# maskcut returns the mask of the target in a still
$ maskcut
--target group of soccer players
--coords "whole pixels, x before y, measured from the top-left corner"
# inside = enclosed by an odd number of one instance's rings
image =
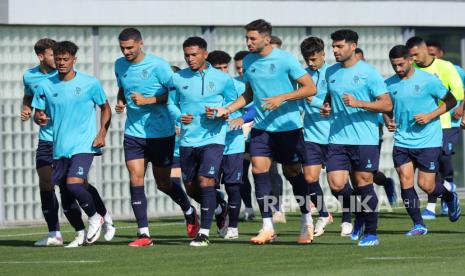
[[[252,245],[273,242],[277,237],[274,227],[273,211],[280,211],[280,186],[271,184],[277,179],[275,162],[281,163],[284,176],[290,183],[301,212],[301,225],[297,243],[308,244],[323,233],[332,218],[326,207],[319,178],[322,168],[326,168],[329,187],[333,195],[339,199],[343,208],[341,236],[349,236],[361,246],[378,245],[378,199],[372,183],[384,185],[390,201],[395,201],[393,181],[378,172],[380,149],[379,124],[383,124],[394,133],[393,161],[400,180],[402,199],[414,226],[405,235],[424,235],[428,231],[423,219],[430,218],[437,197],[442,198],[451,222],[459,219],[461,210],[453,181],[451,157],[459,132],[463,107],[463,83],[456,68],[450,63],[434,57],[441,54],[439,45],[434,56],[429,53],[427,44],[421,38],[413,37],[406,44],[393,47],[388,55],[395,74],[385,81],[375,68],[356,55],[358,34],[350,29],[338,30],[331,34],[335,65],[325,63],[324,41],[317,37],[308,37],[301,42],[301,54],[308,68],[303,68],[295,57],[273,45],[282,43],[272,37],[272,24],[260,19],[245,25],[248,52],[238,52],[234,58],[239,77],[233,78],[227,74],[231,57],[223,51],[207,52],[207,42],[201,37],[189,37],[182,45],[187,68],[181,70],[171,66],[161,58],[143,51],[142,34],[135,28],[123,29],[118,38],[123,56],[115,61],[115,74],[119,90],[114,111],[127,114],[123,141],[126,165],[130,178],[131,203],[138,226],[138,236],[128,246],[149,246],[153,244],[149,230],[144,180],[147,166],[150,161],[157,187],[179,205],[185,216],[187,235],[192,238],[190,246],[208,246],[212,221],[215,216],[219,235],[226,239],[237,239],[241,200],[246,204],[245,219],[253,217],[247,168],[251,162],[256,197],[263,223],[257,235],[251,238]],[[66,247],[76,247],[97,242],[102,231],[106,240],[111,240],[115,234],[113,222],[98,192],[86,179],[95,154],[100,155],[111,120],[111,110],[99,81],[93,77],[74,69],[78,47],[70,41],[56,42],[50,39],[40,39],[34,47],[41,64],[27,71],[24,77],[25,91],[21,119],[28,120],[31,116],[41,126],[36,161],[40,182],[42,209],[50,233],[35,246],[62,245],[54,187],[59,185],[64,213],[76,232],[76,238]],[[430,203],[422,216],[414,183],[415,169],[419,170],[417,183],[430,197]],[[81,218],[81,207],[90,219],[87,231]],[[317,209],[319,217],[314,226],[310,205]],[[191,205],[191,198],[200,204],[200,220],[196,208]],[[100,129],[96,123],[96,105],[100,108]],[[219,184],[224,184],[227,201],[219,190]]]

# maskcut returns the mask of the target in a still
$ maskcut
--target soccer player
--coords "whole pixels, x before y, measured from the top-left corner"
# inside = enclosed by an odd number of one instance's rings
[[[325,103],[322,109],[323,114],[332,113],[326,166],[328,181],[333,194],[343,198],[343,205],[349,205],[353,192],[348,183],[349,173],[353,173],[355,191],[360,197],[362,202],[366,203],[361,206],[361,211],[356,212],[357,217],[363,218],[363,223],[353,230],[359,232],[364,225],[364,237],[359,241],[358,246],[370,246],[380,244],[376,233],[378,218],[377,207],[378,199],[373,187],[373,173],[378,170],[379,156],[379,146],[378,113],[392,111],[392,104],[382,77],[373,67],[355,57],[355,51],[358,40],[358,33],[348,29],[342,29],[331,34],[333,52],[337,63],[326,69],[326,78],[331,104]],[[350,224],[350,217],[347,223]]]
[[[223,119],[215,117],[211,108],[219,106],[231,101],[237,96],[232,78],[226,74],[212,67],[206,60],[208,54],[206,41],[199,37],[189,37],[183,44],[184,58],[189,67],[174,74],[172,78],[171,89],[169,96],[168,107],[175,121],[181,123],[180,152],[181,169],[184,183],[188,191],[200,189],[201,221],[200,230],[190,244],[192,246],[207,246],[209,242],[209,233],[213,215],[217,207],[216,190],[215,186],[218,180],[224,149],[227,125]]]
[[[220,171],[220,178],[225,186],[228,197],[228,218],[229,218],[227,231],[220,234],[226,239],[236,239],[239,237],[238,226],[239,215],[241,206],[241,195],[240,190],[243,183],[243,166],[245,146],[245,141],[242,128],[233,126],[227,132],[225,142],[225,146]],[[229,73],[229,62],[231,61],[231,57],[225,51],[213,51],[208,54],[207,61],[215,68],[225,73]],[[233,79],[236,93],[235,100],[244,92],[245,86],[243,82]],[[241,110],[230,115],[230,119],[242,118],[244,112]]]
[[[429,54],[427,46],[424,40],[419,37],[412,37],[405,43],[414,61],[414,66],[419,69],[434,75],[439,78],[444,86],[451,91],[457,101],[462,101],[464,97],[464,89],[462,81],[456,69],[452,63],[434,57]],[[445,187],[452,192],[455,188],[447,179],[451,180],[450,175],[453,170],[451,157],[453,148],[452,145],[457,134],[457,130],[452,128],[451,116],[448,111],[440,116],[441,125],[443,130],[443,145],[441,154],[439,158],[439,175],[446,180]],[[429,203],[422,213],[423,219],[435,219],[435,205],[436,199],[430,196],[428,200]],[[437,181],[443,181],[439,176]],[[451,143],[451,147],[449,149],[449,143]]]
[[[456,108],[450,109],[451,121],[451,129],[445,131],[449,132],[448,137],[447,146],[445,142],[443,146],[445,151],[450,151],[450,155],[442,155],[440,168],[445,182],[449,182],[445,185],[451,185],[453,191],[455,191],[456,187],[454,179],[454,171],[452,161],[452,157],[455,153],[454,148],[459,141],[460,135],[460,124],[463,112],[464,101],[459,101]],[[435,41],[426,41],[428,53],[435,58],[442,59],[444,55],[444,51],[440,43]],[[428,196],[428,203],[427,208],[433,212],[435,211],[435,206],[436,200],[433,196]],[[454,65],[454,66],[459,74],[463,84],[465,84],[465,71],[458,65]],[[444,215],[448,215],[447,204],[442,200],[441,209],[441,213]]]
[[[365,60],[364,53],[362,49],[357,47],[355,50],[355,55],[358,60],[366,61]]]
[[[53,136],[53,162],[52,185],[59,185],[62,190],[66,189],[77,201],[89,218],[89,226],[85,239],[86,243],[91,244],[98,240],[105,219],[97,211],[93,195],[88,189],[86,181],[94,156],[101,153],[101,148],[105,146],[105,139],[111,118],[111,110],[102,87],[97,79],[74,69],[78,48],[72,41],[57,42],[53,47],[54,59],[58,73],[40,83],[34,96],[32,105],[36,110],[33,118],[39,125],[46,126],[50,120]],[[96,118],[96,104],[101,108],[100,129],[97,133]],[[68,210],[70,202],[62,202],[64,210]]]
[[[429,195],[443,198],[449,208],[449,219],[453,222],[459,219],[461,211],[457,194],[444,188],[442,182],[436,183],[436,175],[442,144],[442,134],[439,116],[452,109],[457,104],[454,96],[444,87],[439,79],[428,73],[413,67],[413,60],[407,48],[403,45],[399,45],[392,48],[389,54],[391,64],[396,74],[385,81],[394,105],[393,118],[386,117],[387,126],[390,131],[395,131],[394,138],[393,161],[401,183],[401,195],[408,213],[413,221],[413,228],[405,234],[409,236],[424,235],[428,232],[420,213],[420,201],[414,188],[415,168],[419,169],[417,182],[421,189]],[[437,106],[440,99],[444,104]]]
[[[302,41],[300,47],[301,53],[307,65],[306,71],[310,74],[317,88],[317,92],[316,96],[308,98],[302,102],[304,109],[304,135],[306,155],[303,164],[305,177],[308,184],[311,200],[319,212],[319,218],[315,225],[314,233],[315,237],[320,236],[324,233],[326,225],[332,222],[332,217],[326,208],[324,201],[324,196],[319,181],[320,173],[322,168],[326,162],[326,153],[329,135],[330,123],[329,118],[320,115],[320,110],[323,104],[327,94],[327,88],[325,76],[326,71],[329,66],[325,61],[324,41],[317,37],[308,37]]]
[[[153,245],[148,226],[147,211],[147,201],[144,188],[144,178],[148,163],[151,162],[153,174],[158,189],[167,195],[180,206],[185,216],[187,233],[188,237],[195,237],[198,231],[197,216],[195,208],[191,206],[189,199],[181,186],[171,182],[170,176],[175,142],[175,123],[169,123],[171,119],[166,103],[169,83],[173,74],[172,70],[167,62],[152,54],[146,53],[142,50],[143,44],[141,33],[136,28],[126,28],[118,36],[121,51],[124,56],[115,61],[115,73],[119,89],[116,112],[121,113],[127,107],[127,116],[124,135],[124,148],[126,165],[130,176],[130,184],[131,202],[138,226],[138,238],[127,245],[135,247]]]
[[[230,114],[242,108],[251,101],[255,102],[256,114],[250,140],[250,153],[252,160],[252,170],[255,182],[255,191],[263,222],[262,228],[257,235],[251,239],[251,244],[264,244],[273,241],[276,237],[272,219],[272,207],[276,201],[268,202],[272,194],[269,170],[273,159],[283,164],[284,175],[292,185],[294,194],[299,201],[302,215],[301,220],[301,231],[297,243],[307,244],[313,242],[313,223],[307,200],[308,196],[307,184],[304,177],[300,163],[304,154],[304,144],[299,100],[314,95],[316,90],[310,75],[302,68],[297,59],[287,52],[271,46],[270,41],[272,30],[272,25],[261,18],[245,25],[247,46],[250,52],[243,60],[244,68],[245,93],[226,108],[218,108],[217,116],[222,116]]]

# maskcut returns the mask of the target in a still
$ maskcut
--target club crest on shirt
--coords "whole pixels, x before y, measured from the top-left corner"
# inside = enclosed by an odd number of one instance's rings
[[[418,95],[421,93],[421,89],[420,85],[416,84],[414,87],[414,92],[417,96]]]
[[[326,80],[321,80],[320,84],[318,85],[321,87],[326,87],[327,85],[327,84]]]
[[[150,79],[149,78],[149,73],[148,71],[144,69],[145,70],[142,70],[140,77],[141,75],[141,79],[146,80]]]
[[[269,73],[272,74],[276,73],[277,69],[276,70],[276,65],[275,64],[271,64],[269,69]]]
[[[82,94],[82,89],[80,87],[76,87],[75,91],[74,92],[75,96],[81,96]]]
[[[359,84],[360,79],[359,76],[354,76],[353,79],[354,84]]]
[[[208,87],[211,92],[215,91],[215,83],[211,81],[210,83],[209,81]]]

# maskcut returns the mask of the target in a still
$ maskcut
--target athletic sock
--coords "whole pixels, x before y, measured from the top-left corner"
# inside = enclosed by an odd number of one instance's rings
[[[299,199],[298,201],[300,209],[302,214],[306,214],[309,213],[310,209],[309,198],[310,200],[309,191],[309,186],[305,179],[304,175],[300,172],[299,174],[293,177],[287,177],[288,181],[291,183],[293,190],[294,196]]]
[[[241,205],[240,188],[241,184],[237,183],[225,183],[225,186],[228,197],[228,209],[229,223],[229,227],[237,228],[240,211]]]
[[[201,229],[210,229],[214,213],[215,208],[217,205],[216,194],[216,190],[215,186],[210,186],[206,187],[202,187],[200,188],[201,198]]]
[[[181,189],[180,178],[171,178],[171,183],[170,188],[165,191],[164,192],[175,202],[179,205],[183,212],[186,212],[191,206],[191,204],[186,194],[182,188]]]
[[[139,228],[148,227],[147,208],[147,201],[145,193],[144,186],[130,186],[131,202],[132,208]]]
[[[59,231],[60,229],[58,214],[58,202],[54,190],[50,191],[42,191],[40,192],[41,204],[42,212],[48,227],[49,232],[55,231]]]
[[[255,190],[256,198],[260,211],[262,218],[272,218],[272,209],[277,201],[276,199],[270,198],[272,190],[271,187],[270,175],[267,171],[266,173],[253,174],[255,183]]]
[[[95,204],[96,210],[101,216],[105,216],[106,213],[107,215],[107,210],[103,201],[99,193],[96,188],[92,185],[91,184],[87,184],[87,190],[92,196],[94,204]]]
[[[76,200],[70,191],[69,191],[64,187],[60,187],[61,201],[62,206],[64,214],[71,225],[75,230],[77,232],[85,229],[85,227],[84,223],[82,219],[82,215],[81,210]]]
[[[446,189],[445,188],[442,182],[443,181],[436,181],[435,187],[431,194],[433,196],[442,198],[444,201],[449,202],[453,199],[452,193]]]
[[[251,188],[251,185],[248,174],[248,169],[250,164],[250,160],[244,159],[243,164],[244,171],[243,176],[243,183],[240,190],[242,199],[246,208],[252,208]]]
[[[84,184],[78,183],[68,183],[67,182],[66,187],[73,195],[77,200],[78,201],[80,206],[84,211],[87,215],[89,217],[91,217],[96,214],[96,209],[92,195],[88,192]]]
[[[346,183],[344,187],[339,191],[332,191],[333,196],[334,196],[338,199],[342,206],[342,222],[352,223],[351,222],[351,211],[355,211],[356,210],[351,210],[351,199],[354,193],[353,189],[352,188],[349,183]]]
[[[377,212],[378,199],[376,194],[374,190],[373,184],[371,184],[362,187],[358,187],[361,197],[361,201],[366,204],[362,205],[363,218],[364,217],[365,228],[364,232],[367,234],[376,234],[377,227],[378,221],[378,210]]]
[[[324,200],[324,196],[319,181],[315,181],[317,182],[308,183],[309,187],[309,192],[310,198],[312,202],[317,209],[320,217],[328,217],[329,215]]]
[[[406,189],[401,189],[401,196],[405,207],[414,224],[419,224],[424,225],[423,218],[422,220],[420,209],[420,201],[416,192],[414,188],[410,188]]]

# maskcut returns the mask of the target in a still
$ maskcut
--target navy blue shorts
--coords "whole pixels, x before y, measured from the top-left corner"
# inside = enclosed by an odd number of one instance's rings
[[[124,135],[124,145],[125,161],[140,159],[144,159],[152,163],[153,166],[158,167],[169,167],[172,165],[174,149],[175,145],[175,135],[167,137],[159,138],[140,138],[128,135]]]
[[[53,162],[53,142],[41,140],[39,140],[38,145],[36,152],[36,169],[47,166],[51,166]]]
[[[451,155],[455,154],[454,147],[454,145],[458,143],[460,138],[460,136],[461,128],[457,127],[453,128],[447,129],[443,129],[443,140],[442,155],[450,156]]]
[[[358,172],[374,172],[378,171],[379,165],[379,145],[349,145],[329,144],[327,147],[327,161],[326,168],[327,172],[333,171],[344,170]]]
[[[86,180],[88,176],[89,171],[93,161],[94,155],[93,153],[82,153],[74,155],[70,158],[62,158],[57,160],[53,160],[52,181],[52,185],[62,185],[66,184],[66,178],[70,177],[74,177],[79,178]]]
[[[290,165],[300,163],[304,160],[305,148],[302,129],[298,129],[290,131],[280,132],[270,132],[253,128],[252,127],[251,134],[250,145],[249,149],[251,157],[258,156],[270,157],[277,162],[286,165]]]
[[[304,166],[322,165],[326,165],[327,145],[320,144],[312,142],[309,142],[305,141],[305,153],[303,163]]]
[[[188,183],[193,181],[195,177],[200,176],[206,177],[213,178],[218,181],[220,170],[224,149],[224,145],[216,144],[210,144],[205,146],[197,147],[180,147],[180,160],[181,166],[182,176],[184,183]]]
[[[171,168],[173,169],[177,168],[181,168],[180,157],[173,157]]]
[[[241,184],[244,182],[242,181],[243,167],[244,153],[238,153],[236,154],[223,155],[220,172],[221,172],[221,179],[223,184],[229,184],[236,183]]]
[[[420,148],[412,149],[401,147],[394,146],[393,151],[393,157],[394,165],[396,168],[402,165],[410,162],[421,171],[426,172],[432,173],[437,172],[439,165],[439,157],[441,153],[441,147],[433,148]]]

